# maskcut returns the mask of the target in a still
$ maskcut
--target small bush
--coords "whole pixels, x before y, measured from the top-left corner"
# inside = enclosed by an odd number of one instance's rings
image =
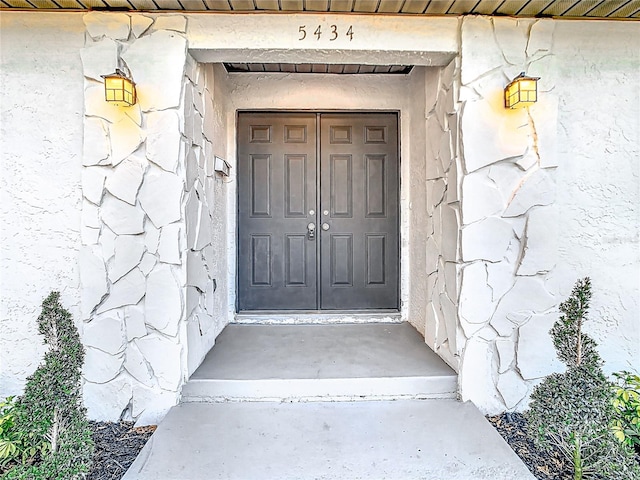
[[[23,429],[16,424],[16,417],[19,413],[19,408],[14,397],[8,397],[5,401],[0,403],[0,474],[11,469],[16,463],[31,464],[35,462],[37,458],[49,452],[50,448],[50,443],[45,439],[38,441],[36,436],[33,431]]]
[[[5,473],[2,478],[6,480],[22,479],[45,480],[70,480],[82,478],[89,469],[93,451],[93,444],[85,410],[82,404],[81,385],[81,370],[84,359],[84,351],[76,328],[69,312],[60,305],[58,292],[52,292],[42,303],[42,312],[38,318],[38,329],[49,349],[45,354],[43,362],[27,380],[24,394],[18,399],[8,413],[7,425],[16,449],[13,453],[20,452],[20,463]]]
[[[616,438],[621,442],[630,447],[634,447],[637,452],[640,453],[640,376],[627,371],[617,373],[613,373],[617,380],[614,386],[614,397],[613,404],[615,411],[615,416],[612,429]]]
[[[550,331],[559,358],[568,366],[566,372],[553,374],[544,379],[532,392],[530,408],[526,413],[534,443],[543,448],[548,448],[552,445],[557,446],[574,466],[574,480],[593,478],[612,480],[640,480],[640,470],[631,450],[616,440],[611,430],[614,414],[611,385],[602,372],[602,361],[596,349],[596,343],[581,330],[586,320],[591,296],[591,283],[587,277],[577,282],[569,298],[559,306],[562,314]]]
[[[15,416],[13,412],[15,405],[13,397],[8,397],[4,402],[0,402],[0,465],[5,465],[19,455],[20,444],[19,437],[15,429]]]

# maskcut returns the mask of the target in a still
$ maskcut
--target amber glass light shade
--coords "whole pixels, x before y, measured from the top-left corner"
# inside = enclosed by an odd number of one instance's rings
[[[133,106],[136,102],[136,90],[135,83],[120,70],[116,69],[114,73],[102,76],[105,81],[105,100],[121,106]]]
[[[507,85],[504,92],[505,102],[505,108],[520,108],[525,107],[537,102],[537,82],[540,77],[532,77],[526,76],[523,72]]]

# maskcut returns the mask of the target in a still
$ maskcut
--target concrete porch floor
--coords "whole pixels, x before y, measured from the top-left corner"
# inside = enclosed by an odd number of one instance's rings
[[[293,325],[228,325],[220,335],[215,345],[184,387],[182,393],[182,402],[238,400],[286,401],[291,400],[344,400],[418,398],[455,398],[457,390],[457,374],[427,347],[421,335],[408,323],[393,324]]]
[[[169,412],[125,476],[124,480],[188,480],[211,479],[246,480],[315,479],[422,480],[528,480],[534,477],[473,404],[455,401],[457,375],[427,347],[419,333],[406,324],[313,325],[229,325],[218,338],[214,347],[183,389],[182,403]]]

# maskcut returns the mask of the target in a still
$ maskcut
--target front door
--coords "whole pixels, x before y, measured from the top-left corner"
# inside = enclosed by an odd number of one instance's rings
[[[238,125],[238,310],[334,310],[397,309],[399,260],[398,223],[398,172],[397,115],[392,113],[239,113]]]

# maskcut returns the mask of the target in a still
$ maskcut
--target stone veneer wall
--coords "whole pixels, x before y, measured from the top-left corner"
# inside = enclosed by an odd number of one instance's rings
[[[463,19],[462,31],[459,108],[461,115],[461,273],[458,315],[465,346],[461,355],[460,388],[463,399],[471,399],[485,411],[494,412],[518,408],[536,379],[553,371],[559,367],[547,333],[557,316],[557,291],[550,283],[557,260],[557,211],[554,206],[556,169],[555,141],[557,118],[557,98],[553,91],[554,75],[549,72],[554,22],[547,20],[524,20],[479,17]],[[502,95],[504,85],[522,71],[539,77],[539,102],[528,109],[505,110]]]
[[[186,270],[187,274],[186,295],[187,374],[191,375],[214,344],[217,336],[227,323],[227,253],[225,246],[227,231],[227,203],[224,179],[213,170],[216,155],[225,160],[227,145],[227,134],[226,123],[228,112],[223,79],[226,72],[221,72],[212,64],[200,65],[188,54],[187,61],[183,103],[183,141],[186,150],[185,165],[185,185],[186,197],[184,206],[186,225]]]
[[[427,223],[426,258],[426,289],[425,342],[455,370],[459,370],[460,350],[457,337],[461,334],[458,324],[459,254],[459,233],[460,201],[458,193],[458,172],[460,160],[458,156],[458,116],[455,86],[456,60],[445,67],[427,69],[425,110],[427,143],[425,163],[426,167],[426,215],[423,221]]]
[[[560,368],[548,331],[558,316],[557,305],[568,295],[576,279],[588,275],[594,277],[594,321],[587,326],[600,344],[607,372],[628,368],[636,371],[640,356],[638,305],[640,252],[638,246],[640,192],[637,187],[638,160],[640,102],[636,88],[627,102],[613,86],[636,83],[640,72],[640,58],[637,54],[638,24],[603,22],[561,22],[550,20],[466,17],[461,21],[460,51],[455,72],[452,65],[442,70],[428,70],[427,79],[427,195],[426,207],[430,225],[426,249],[428,279],[425,336],[427,343],[458,371],[462,400],[471,400],[487,413],[525,409],[532,388],[540,379]],[[502,94],[504,86],[521,71],[540,77],[538,102],[528,109],[504,110]]]
[[[582,24],[582,32],[572,23],[549,20],[466,17],[462,23],[459,109],[461,116],[461,282],[458,313],[465,344],[461,353],[460,388],[463,399],[471,399],[486,412],[525,408],[531,389],[541,377],[560,369],[548,332],[558,315],[557,304],[565,298],[577,278],[587,275],[594,277],[596,291],[593,327],[598,341],[607,341],[606,332],[596,333],[604,324],[618,329],[618,338],[639,338],[630,318],[637,317],[638,303],[632,292],[638,290],[637,209],[619,198],[609,215],[622,216],[619,222],[603,219],[609,200],[604,194],[611,189],[609,176],[619,177],[617,170],[625,164],[624,151],[600,147],[608,144],[600,117],[606,118],[615,131],[617,122],[609,111],[620,107],[623,117],[635,108],[637,125],[638,106],[630,106],[608,107],[601,103],[593,120],[585,121],[585,104],[562,84],[568,82],[583,93],[594,86],[594,97],[617,98],[615,92],[602,90],[601,75],[614,84],[630,76],[638,77],[638,56],[627,49],[627,65],[610,61],[617,44],[624,52],[629,46],[623,34],[607,23]],[[528,109],[504,110],[502,95],[503,86],[521,71],[539,77],[539,101]],[[627,260],[603,264],[594,260],[599,254],[612,255],[597,245],[604,233],[584,222],[593,215],[613,226],[613,237],[628,254]],[[637,368],[639,350],[626,343],[617,367],[609,363],[609,369]],[[587,153],[580,143],[586,140],[574,131],[578,123],[599,139]],[[635,215],[637,237],[620,237],[623,225]],[[596,31],[612,43],[604,48],[581,46],[592,42]],[[616,308],[615,297],[624,291],[630,310]],[[573,130],[573,135],[564,135],[562,156],[558,154],[557,135]],[[633,192],[632,180],[618,181],[621,191]],[[565,240],[565,230],[577,221],[576,235]],[[582,169],[577,176],[566,175],[587,161],[592,170]],[[576,183],[596,196],[598,202],[574,188]],[[570,30],[561,44],[557,41],[558,31]],[[627,38],[632,38],[638,27],[628,24]],[[582,206],[568,214],[565,206],[577,204]],[[614,348],[603,346],[605,361]],[[577,202],[566,194],[567,190],[583,199]],[[620,277],[603,282],[615,270]],[[583,252],[586,244],[593,254]]]
[[[80,254],[80,274],[82,282],[82,317],[85,322],[83,338],[87,348],[84,395],[92,418],[133,418],[143,423],[153,422],[177,401],[182,383],[200,361],[223,326],[225,316],[214,318],[215,271],[212,227],[215,205],[214,154],[211,141],[213,122],[205,129],[204,115],[213,113],[212,93],[206,84],[213,81],[212,67],[202,67],[186,54],[186,18],[181,15],[150,16],[95,13],[84,15],[88,41],[82,52],[85,80],[85,144],[83,170],[82,248]],[[116,107],[104,102],[100,75],[114,70],[119,55],[131,71],[138,86],[139,102],[133,107]]]

